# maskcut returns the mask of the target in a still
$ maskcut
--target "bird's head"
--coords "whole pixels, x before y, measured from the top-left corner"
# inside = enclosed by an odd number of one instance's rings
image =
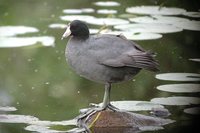
[[[62,37],[62,39],[69,37],[67,36],[71,36],[81,39],[87,39],[89,36],[89,30],[87,25],[83,22],[79,20],[75,20],[73,21],[70,23],[69,23],[67,28]]]

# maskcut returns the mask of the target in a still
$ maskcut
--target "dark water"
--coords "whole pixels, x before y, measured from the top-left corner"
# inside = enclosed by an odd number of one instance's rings
[[[0,39],[0,105],[1,107],[10,106],[18,109],[13,112],[3,112],[0,114],[15,114],[35,116],[41,120],[56,121],[61,121],[71,119],[79,114],[79,109],[88,107],[89,103],[98,103],[102,101],[104,90],[104,85],[92,82],[78,76],[70,69],[65,60],[64,52],[67,41],[60,39],[64,31],[62,28],[49,28],[49,25],[56,23],[67,24],[68,22],[61,20],[60,16],[68,15],[62,12],[65,9],[70,9],[91,8],[96,11],[92,13],[84,13],[82,14],[105,18],[110,17],[118,18],[126,13],[125,10],[128,7],[146,5],[159,5],[169,7],[177,7],[192,11],[198,12],[200,8],[198,1],[162,1],[152,0],[142,1],[138,0],[118,1],[121,5],[112,7],[98,6],[92,4],[96,1],[84,0],[78,0],[74,1],[66,0],[15,0],[0,0],[0,26],[28,26],[38,28],[38,32],[16,35],[18,37],[40,37],[49,36],[55,38],[54,46],[43,46],[39,41],[34,45],[21,47],[3,48],[1,44],[6,40]],[[195,124],[199,114],[191,114],[185,113],[184,109],[192,107],[199,109],[199,75],[196,76],[197,81],[191,80],[180,81],[178,80],[169,81],[171,76],[167,80],[161,80],[154,77],[158,74],[169,73],[187,73],[200,74],[199,54],[200,48],[199,30],[187,30],[183,29],[183,31],[175,33],[162,34],[162,38],[153,40],[134,40],[139,44],[146,49],[149,49],[157,53],[156,59],[160,62],[160,72],[154,73],[144,70],[139,73],[133,81],[113,85],[111,97],[113,101],[129,100],[134,101],[149,101],[154,98],[180,96],[196,98],[193,102],[180,104],[173,101],[174,105],[164,105],[169,110],[171,114],[169,118],[177,121],[173,124],[166,125],[163,129],[156,132],[185,132],[190,131]],[[181,92],[176,93],[157,90],[156,86],[171,84],[197,84],[196,90],[189,93]],[[2,123],[0,126],[0,133],[24,133],[29,131],[24,130],[25,124],[16,124]],[[95,12],[99,9],[109,9],[116,10],[117,14],[110,15],[108,14],[99,14]],[[200,18],[183,17],[185,18],[199,22]],[[99,29],[103,27],[92,24],[88,27]],[[17,41],[12,41],[13,46],[19,44]],[[5,34],[1,32],[0,38]],[[192,59],[198,59],[194,62]],[[191,89],[189,86],[185,89]],[[128,18],[123,19],[128,20]]]

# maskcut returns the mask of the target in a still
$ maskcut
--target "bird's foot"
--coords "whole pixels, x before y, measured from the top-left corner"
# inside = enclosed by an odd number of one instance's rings
[[[105,105],[107,106],[102,106],[102,107],[97,104],[90,104],[92,107],[93,105],[93,107],[86,109],[81,110],[81,114],[76,118],[78,123],[78,126],[81,127],[85,128],[87,132],[90,132],[90,128],[92,127],[87,125],[88,119],[89,121],[91,117],[95,114],[104,110],[110,110],[115,112],[120,111],[119,109],[109,103],[110,104]],[[95,118],[95,122],[97,119],[99,118]]]
[[[110,103],[105,106],[101,107],[100,106],[99,104],[91,103],[89,105],[90,107],[102,108],[102,110],[104,110],[108,109],[114,111],[119,111],[121,110],[111,104]]]

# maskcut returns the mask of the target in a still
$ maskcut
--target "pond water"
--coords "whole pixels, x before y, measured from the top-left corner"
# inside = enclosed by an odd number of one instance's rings
[[[91,34],[122,34],[128,38],[136,42],[146,49],[156,52],[156,58],[159,62],[160,66],[160,72],[154,73],[143,70],[131,81],[126,82],[113,85],[111,96],[114,105],[120,108],[142,114],[151,115],[156,113],[155,107],[168,112],[164,119],[171,119],[175,123],[160,127],[144,127],[142,131],[163,132],[161,133],[174,132],[186,132],[191,130],[196,123],[200,114],[200,57],[199,53],[200,49],[200,3],[194,0],[188,1],[167,1],[149,0],[143,1],[139,0],[113,1],[81,0],[72,1],[66,0],[0,0],[0,133],[9,133],[13,132],[17,133],[42,132],[64,132],[69,129],[75,128],[76,122],[72,119],[79,114],[79,110],[88,107],[90,103],[101,103],[104,91],[104,85],[89,81],[75,74],[67,65],[64,53],[67,41],[60,39],[65,30],[67,23],[75,19],[79,19],[84,21],[89,24]]]

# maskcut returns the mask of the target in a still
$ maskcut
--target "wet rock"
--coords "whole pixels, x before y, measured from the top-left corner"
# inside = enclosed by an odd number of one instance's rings
[[[106,132],[112,133],[116,132],[125,133],[141,131],[142,127],[144,127],[147,129],[149,130],[149,129],[153,130],[154,129],[159,129],[153,127],[162,127],[162,125],[165,125],[174,122],[173,120],[160,118],[156,117],[148,116],[134,113],[128,112],[118,111],[120,112],[115,112],[107,110],[104,111],[98,112],[96,113],[92,116],[91,117],[86,124],[87,124],[90,129],[95,132],[105,133]],[[145,127],[149,127],[150,128],[147,128]]]

